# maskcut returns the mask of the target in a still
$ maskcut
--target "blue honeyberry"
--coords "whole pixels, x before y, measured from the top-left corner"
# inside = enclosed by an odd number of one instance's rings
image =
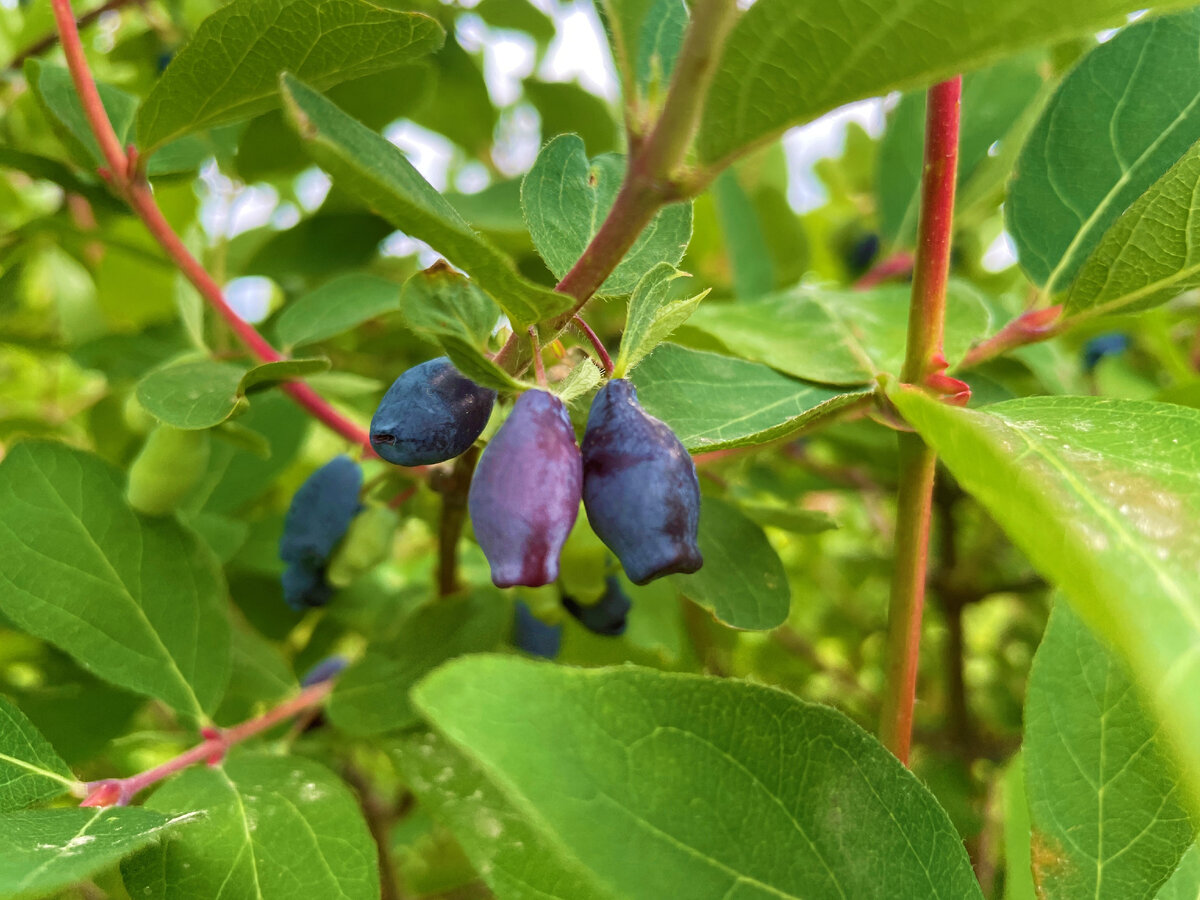
[[[562,597],[562,603],[565,609],[586,628],[596,634],[607,636],[618,636],[626,632],[627,620],[632,604],[630,599],[621,586],[618,578],[610,575],[606,580],[606,591],[595,604],[583,605],[567,594]]]
[[[513,643],[519,649],[532,655],[552,659],[558,655],[561,646],[562,628],[560,624],[551,625],[536,617],[524,602],[518,601],[515,605],[515,613],[513,627]]]
[[[496,398],[496,392],[479,386],[461,374],[446,357],[439,357],[411,368],[398,377],[385,394],[371,421],[370,438],[372,446],[383,459],[397,465],[414,466],[438,463],[457,457],[471,447],[486,426]]]
[[[322,571],[360,509],[359,494],[363,479],[361,467],[348,456],[340,455],[313,472],[293,496],[286,518],[279,548],[280,558],[285,562],[301,566],[313,572]]]
[[[293,609],[298,611],[326,605],[332,598],[335,589],[326,581],[324,568],[315,569],[301,563],[293,563],[284,570],[281,580],[285,602]]]
[[[580,454],[566,409],[560,398],[541,390],[530,390],[519,396],[508,418],[483,451],[474,474],[467,501],[476,538],[490,564],[493,583],[499,587],[523,586],[536,587],[551,583],[558,577],[560,553],[578,514],[582,483]]]
[[[324,658],[311,667],[301,680],[301,687],[309,687],[330,680],[338,675],[347,668],[349,662],[346,657],[339,655],[333,655]]]
[[[1113,355],[1117,355],[1125,351],[1131,343],[1128,335],[1121,332],[1114,332],[1099,335],[1088,341],[1083,350],[1083,368],[1085,373],[1092,373],[1103,358]]]
[[[695,572],[704,562],[697,543],[700,499],[698,478],[692,459],[668,425],[646,413],[639,404],[635,387],[625,379],[612,379],[598,392],[591,406],[582,446],[584,473],[583,499],[589,522],[602,541],[616,555],[630,580],[640,585],[667,574]]]

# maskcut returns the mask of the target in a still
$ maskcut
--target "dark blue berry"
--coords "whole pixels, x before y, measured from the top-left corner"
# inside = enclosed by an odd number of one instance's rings
[[[293,496],[286,518],[279,552],[282,560],[315,572],[323,569],[361,507],[359,497],[363,477],[360,465],[343,454],[313,472]]]
[[[584,473],[583,500],[592,529],[620,561],[627,575],[637,585],[668,574],[695,572],[704,562],[697,543],[700,499],[698,479],[691,457],[669,427],[640,408],[634,386],[625,379],[613,379],[599,391],[591,406],[582,446]]]
[[[325,658],[316,663],[303,677],[301,681],[301,687],[309,687],[329,680],[340,674],[348,665],[348,658],[338,655],[334,655]]]
[[[1092,373],[1104,357],[1119,354],[1125,351],[1131,343],[1128,335],[1120,332],[1101,334],[1091,339],[1085,346],[1083,353],[1083,368],[1086,373]]]
[[[370,424],[370,443],[382,458],[397,465],[414,466],[443,462],[461,455],[476,441],[488,422],[496,396],[495,391],[478,386],[459,372],[445,356],[414,366],[398,377],[385,394]]]
[[[564,595],[562,601],[564,608],[587,629],[597,634],[607,636],[618,636],[626,632],[627,618],[631,608],[631,600],[622,589],[618,578],[610,575],[606,580],[606,591],[596,603],[588,605],[581,604],[572,597]]]
[[[515,605],[515,614],[513,628],[513,642],[517,648],[536,656],[552,659],[558,655],[561,646],[562,626],[549,624],[536,617],[524,602],[518,601]]]
[[[326,605],[333,596],[334,589],[326,580],[323,568],[315,569],[299,563],[290,564],[283,574],[281,581],[285,600],[290,607],[298,611]]]

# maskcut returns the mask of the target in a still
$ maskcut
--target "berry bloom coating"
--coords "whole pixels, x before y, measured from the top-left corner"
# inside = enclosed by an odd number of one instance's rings
[[[513,628],[513,642],[517,648],[532,655],[552,659],[558,654],[561,645],[562,625],[551,625],[536,617],[525,603],[518,601],[515,605],[515,614]]]
[[[185,430],[159,424],[150,433],[130,468],[126,496],[130,505],[141,513],[154,516],[171,514],[197,484],[207,469],[210,453],[210,433],[205,430]]]
[[[360,509],[359,496],[363,478],[361,467],[346,455],[340,455],[313,472],[293,496],[285,521],[279,552],[282,561],[302,566],[312,572],[322,571]]]
[[[565,406],[559,398],[542,390],[530,390],[518,397],[511,414],[481,454],[471,485],[468,500],[470,515],[476,538],[490,564],[493,583],[500,588],[521,585],[537,588],[558,578],[560,553],[578,514],[582,481],[580,454]]]
[[[582,446],[584,473],[583,497],[588,519],[595,532],[620,561],[628,577],[638,585],[668,574],[695,572],[703,562],[697,542],[700,496],[697,474],[690,455],[667,425],[646,413],[637,402],[636,388],[626,379],[612,379],[598,392],[591,406]]]
[[[626,632],[627,618],[631,608],[631,600],[622,589],[618,578],[610,575],[606,580],[606,591],[597,603],[584,606],[568,595],[563,596],[562,601],[564,608],[587,629],[597,634],[607,636],[618,636]]]
[[[446,357],[439,357],[411,368],[398,377],[385,394],[371,421],[370,438],[372,446],[383,459],[397,465],[414,466],[439,463],[459,456],[473,444],[486,426],[496,398],[495,391],[478,386],[460,373]]]

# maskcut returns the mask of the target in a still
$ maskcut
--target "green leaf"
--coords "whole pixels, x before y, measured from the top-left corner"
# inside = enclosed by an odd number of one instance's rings
[[[1132,312],[1157,306],[1200,284],[1200,225],[1193,221],[1192,208],[1196,192],[1200,187],[1200,145],[1199,141],[1117,220],[1083,267],[1067,299],[1066,308],[1068,315],[1079,317]]]
[[[280,314],[275,324],[275,333],[285,347],[293,347],[325,340],[351,330],[364,322],[398,309],[400,288],[395,282],[369,275],[356,273],[335,278],[288,304]]]
[[[637,368],[632,377],[645,411],[665,421],[692,453],[761,444],[796,433],[814,421],[870,396],[866,392],[844,393],[795,380],[763,365],[664,343]]]
[[[493,296],[516,327],[524,327],[570,308],[572,299],[531,282],[516,272],[513,262],[469,226],[448,202],[429,185],[392,143],[349,117],[312,89],[286,74],[282,78],[286,113],[316,161],[326,169],[339,187],[361,198],[406,234],[424,240],[473,277],[481,288]]]
[[[1010,401],[977,411],[950,408],[910,389],[894,389],[891,398],[904,416],[937,451],[963,488],[977,498],[1042,574],[1059,585],[1076,611],[1124,657],[1141,689],[1148,695],[1162,728],[1180,750],[1177,761],[1191,790],[1192,810],[1200,810],[1200,759],[1189,749],[1200,745],[1200,647],[1200,534],[1193,525],[1200,514],[1200,478],[1196,450],[1200,443],[1200,410],[1162,404],[1089,398],[1049,397]]]
[[[794,376],[828,384],[857,385],[872,382],[879,373],[900,371],[903,361],[911,287],[904,285],[879,287],[869,291],[839,291],[809,288],[797,289],[747,303],[708,303],[689,319],[689,325],[711,335],[739,357],[766,364]],[[945,354],[953,364],[991,327],[990,311],[977,292],[966,282],[952,282],[947,297]]]
[[[980,68],[1027,48],[1052,44],[1065,38],[1124,23],[1123,16],[1140,8],[1137,0],[1071,0],[1050,4],[1035,0],[949,0],[917,0],[903,5],[845,0],[821,3],[792,0],[758,0],[737,22],[727,42],[706,99],[698,141],[702,161],[714,165],[776,137],[787,129],[854,100],[923,87],[962,71]],[[1191,0],[1169,0],[1158,9],[1190,5]]]
[[[526,33],[535,39],[538,44],[544,47],[555,37],[556,29],[553,20],[527,0],[482,0],[479,4],[472,8],[472,12],[480,17],[490,26],[497,29],[518,30]]]
[[[1032,666],[1025,708],[1024,757],[1032,826],[1033,857],[1039,896],[1047,900],[1089,897],[1099,900],[1151,900],[1194,840],[1194,833],[1179,795],[1182,787],[1164,755],[1158,728],[1142,708],[1135,685],[1124,663],[1094,636],[1066,604],[1056,604]]]
[[[885,883],[890,897],[981,898],[959,836],[930,794],[878,742],[839,713],[773,689],[745,683],[629,667],[583,670],[506,657],[476,656],[441,667],[413,690],[413,701],[442,737],[490,783],[503,804],[491,816],[482,796],[473,829],[446,807],[463,800],[444,796],[434,785],[438,774],[416,749],[412,787],[479,862],[503,832],[510,809],[538,834],[538,844],[508,851],[507,869],[521,863],[544,880],[553,868],[587,880],[589,895],[654,900],[678,895],[683,884],[690,900],[731,898],[870,897]],[[480,871],[502,898],[532,896],[513,884],[500,893],[504,880],[483,866]],[[579,896],[554,890],[551,897]]]
[[[602,371],[589,357],[576,365],[565,378],[551,386],[551,390],[564,404],[568,404],[593,392],[599,385],[603,379]]]
[[[627,317],[614,373],[616,377],[623,377],[688,319],[708,292],[707,290],[691,298],[669,301],[672,284],[678,277],[688,277],[668,263],[658,263],[639,280],[629,301]]]
[[[165,366],[148,374],[138,382],[137,398],[146,411],[162,422],[183,429],[197,430],[211,428],[225,421],[244,406],[246,393],[284,381],[293,380],[329,369],[329,361],[325,359],[282,360],[252,367],[206,359]]]
[[[353,793],[329,770],[315,761],[296,755],[284,757],[248,753],[235,755],[218,768],[190,768],[162,786],[147,800],[146,808],[172,813],[196,809],[207,811],[202,822],[124,862],[121,870],[131,895],[206,900],[216,897],[245,897],[266,900],[379,900],[380,889],[376,848]]]
[[[1031,827],[1025,784],[1023,753],[1018,751],[1011,759],[1005,768],[1002,783],[1004,837],[1005,888],[1002,900],[1038,900],[1032,874]]]
[[[1004,140],[1039,94],[1044,82],[1039,70],[1044,63],[1043,54],[1026,54],[964,76],[962,90],[958,176],[961,189],[993,155],[996,142]],[[887,245],[912,247],[915,241],[922,175],[926,108],[924,92],[912,92],[904,95],[888,117],[887,129],[880,144],[876,180],[881,237]]]
[[[0,815],[0,895],[7,897],[39,897],[70,886],[110,866],[128,854],[158,840],[181,825],[198,821],[202,814],[191,812],[170,818],[142,807],[30,810]]]
[[[652,100],[666,92],[689,21],[688,10],[683,0],[654,0],[642,22],[637,48],[635,72],[638,93]]]
[[[490,589],[482,589],[468,596],[434,601],[421,608],[401,624],[398,634],[370,645],[365,655],[340,676],[329,701],[328,714],[335,726],[352,736],[367,736],[411,727],[419,721],[408,700],[408,691],[421,677],[440,664],[457,656],[494,649],[503,639],[510,621],[510,606],[503,596]]]
[[[1155,900],[1195,900],[1200,894],[1200,845],[1193,845],[1184,856],[1175,872],[1156,896]]]
[[[1066,290],[1119,216],[1162,175],[1200,136],[1200,9],[1136,23],[1092,51],[1069,74],[1046,107],[1022,149],[1006,205],[1007,226],[1017,246],[1020,263],[1031,279],[1051,294]]]
[[[705,564],[694,574],[672,576],[672,581],[684,595],[712,612],[718,619],[731,627],[752,630],[768,630],[781,624],[787,619],[791,598],[790,586],[782,562],[760,526],[741,512],[735,504],[705,496],[701,504],[699,534],[699,545]]]
[[[603,153],[613,150],[618,144],[618,129],[607,103],[574,82],[546,82],[531,78],[524,81],[523,86],[526,96],[538,111],[541,121],[541,133],[545,141],[562,134],[573,133],[579,135],[591,153]]]
[[[495,303],[473,283],[446,265],[436,265],[414,275],[405,284],[401,293],[400,304],[406,322],[412,330],[437,342],[445,351],[458,370],[479,385],[505,391],[521,388],[521,384],[492,361],[486,349],[487,343],[499,320],[500,312]]]
[[[751,197],[740,183],[736,167],[729,167],[715,179],[711,190],[732,275],[735,296],[741,299],[759,297],[771,292],[775,286],[774,264],[763,226]]]
[[[124,212],[128,208],[95,181],[86,180],[65,164],[56,159],[22,151],[6,146],[0,146],[0,167],[9,168],[26,173],[33,178],[51,181],[68,191],[83,196],[94,206],[109,212]]]
[[[401,12],[367,0],[234,0],[205,19],[185,47],[176,55],[138,111],[137,137],[144,154],[150,154],[174,137],[256,115],[278,105],[278,72],[288,70],[322,90],[339,83],[407,63],[438,49],[445,35],[436,20],[418,13]]]
[[[0,696],[0,813],[18,810],[60,795],[76,783],[71,771],[32,723],[12,704]]]
[[[560,279],[573,267],[599,229],[613,205],[625,173],[625,158],[618,154],[604,154],[589,161],[583,142],[577,135],[561,135],[543,147],[522,185],[522,206],[532,239],[551,271]],[[601,286],[598,293],[613,295],[628,294],[645,274],[659,262],[678,264],[691,237],[692,214],[690,201],[671,205],[660,211],[646,227],[618,265]]]
[[[123,478],[95,457],[54,443],[21,443],[0,462],[0,506],[6,511],[0,522],[0,610],[20,628],[63,649],[91,671],[112,683],[160,699],[185,716],[202,721],[216,705],[225,687],[229,669],[229,627],[224,608],[226,589],[218,561],[200,540],[170,517],[139,517],[125,503]]]
[[[298,692],[297,680],[278,648],[248,626],[235,626],[232,631],[231,654],[231,671],[228,687],[220,705],[212,717],[220,725],[231,726],[267,711],[269,707]]]

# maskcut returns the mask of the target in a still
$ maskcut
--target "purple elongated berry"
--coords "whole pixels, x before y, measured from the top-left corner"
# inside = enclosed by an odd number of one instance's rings
[[[496,398],[496,392],[479,386],[461,374],[446,357],[439,357],[411,368],[398,377],[385,394],[371,421],[370,440],[373,447],[382,458],[397,465],[414,466],[438,463],[457,457],[470,448],[486,426]]]
[[[588,605],[581,604],[569,595],[562,596],[562,603],[565,609],[586,628],[596,634],[607,636],[619,636],[626,630],[627,620],[632,604],[630,599],[621,587],[619,579],[610,575],[606,580],[606,591],[596,603]]]
[[[543,586],[557,579],[561,550],[576,519],[581,496],[582,470],[580,455],[568,414],[561,400],[542,390],[528,390],[517,399],[512,412],[481,454],[468,495],[469,511],[476,538],[488,560],[495,586]]]
[[[280,558],[285,562],[301,566],[314,572],[322,571],[361,507],[359,497],[363,476],[360,466],[348,456],[340,455],[312,473],[294,495],[287,513],[279,547]]]
[[[636,388],[626,379],[612,379],[598,392],[591,406],[582,446],[584,473],[583,499],[589,522],[602,541],[617,556],[630,580],[640,585],[667,574],[695,572],[703,562],[697,542],[700,498],[698,478],[691,457],[668,425],[646,413],[637,401]]]

